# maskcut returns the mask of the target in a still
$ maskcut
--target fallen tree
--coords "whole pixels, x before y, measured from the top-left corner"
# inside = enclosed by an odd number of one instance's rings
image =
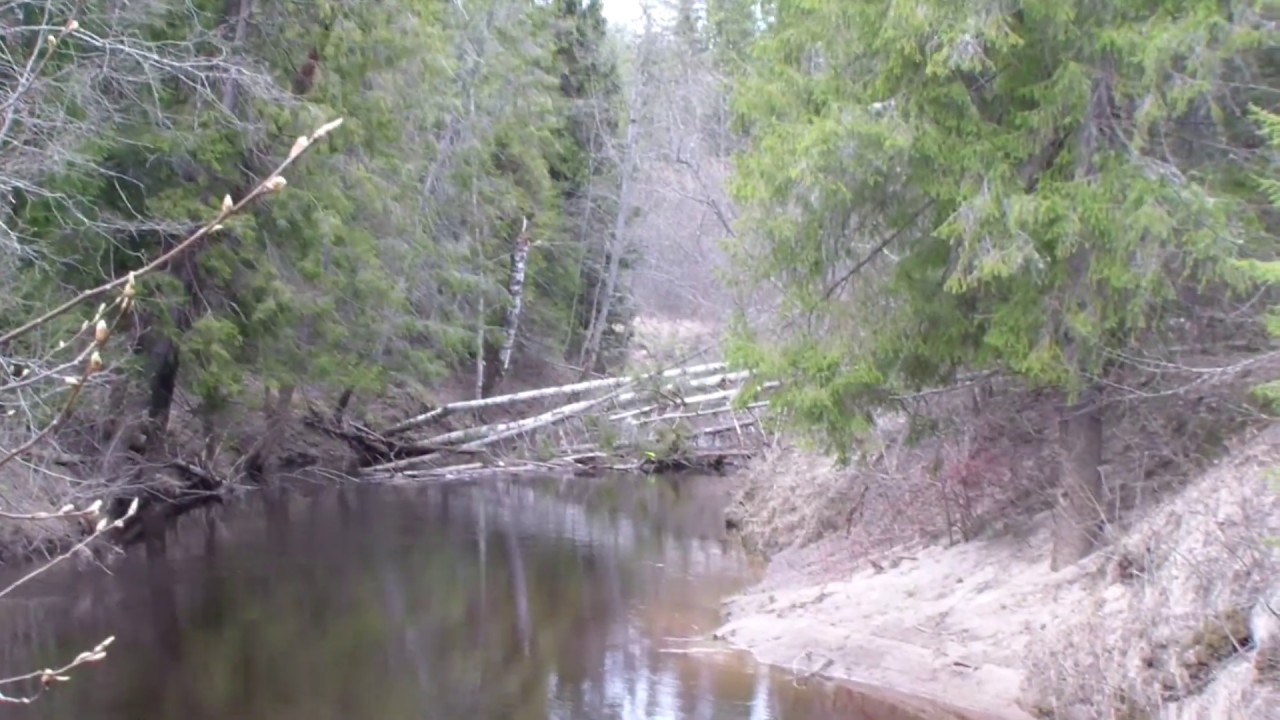
[[[361,474],[365,478],[445,481],[476,478],[496,474],[632,471],[648,472],[673,469],[718,469],[753,454],[764,438],[759,412],[769,406],[766,399],[740,403],[751,374],[745,371],[728,371],[723,363],[714,362],[667,369],[661,371],[593,380],[447,404],[393,425],[380,432],[358,424],[325,418],[318,412],[308,421],[349,442],[362,458]],[[408,432],[471,413],[497,407],[516,407],[531,404],[537,408],[515,419],[470,425],[455,423],[453,428],[418,439],[405,436]],[[559,405],[537,407],[540,400],[577,397]],[[758,395],[778,386],[777,382],[760,384],[755,390]]]
[[[615,377],[575,383],[447,404],[410,418],[385,429],[382,434],[391,436],[441,421],[450,416],[460,412],[472,411],[595,391],[610,390],[643,380],[692,377],[723,370],[726,364],[717,362],[667,370],[638,377]]]

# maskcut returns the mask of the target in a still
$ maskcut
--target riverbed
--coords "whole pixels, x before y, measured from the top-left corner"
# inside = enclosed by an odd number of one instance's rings
[[[758,570],[724,529],[723,514],[730,479],[716,477],[628,478],[548,480],[431,487],[312,483],[250,494],[226,506],[189,516],[170,532],[163,546],[139,547],[109,567],[61,568],[0,603],[0,629],[7,641],[0,655],[3,676],[64,661],[111,634],[117,638],[106,661],[76,670],[73,679],[29,707],[0,707],[2,717],[111,720],[301,720],[671,718],[778,720],[790,718],[888,720],[923,717],[909,705],[766,665],[710,639],[720,620],[720,602],[758,579]]]

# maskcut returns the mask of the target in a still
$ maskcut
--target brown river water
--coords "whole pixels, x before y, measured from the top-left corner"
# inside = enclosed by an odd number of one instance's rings
[[[0,677],[66,660],[111,634],[117,638],[106,661],[75,670],[74,679],[30,706],[0,705],[0,717],[57,720],[473,720],[503,719],[896,720],[917,717],[909,711],[837,684],[795,677],[705,639],[718,624],[720,601],[754,581],[757,571],[723,529],[726,478],[627,478],[607,480],[537,481],[432,487],[304,484],[284,492],[256,493],[219,509],[187,517],[170,533],[163,553],[138,548],[108,568],[58,569],[0,604]]]

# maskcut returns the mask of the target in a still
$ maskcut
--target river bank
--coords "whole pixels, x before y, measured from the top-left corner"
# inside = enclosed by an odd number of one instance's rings
[[[265,398],[260,405],[235,406],[214,417],[200,416],[198,400],[179,388],[166,422],[162,440],[144,451],[144,442],[116,431],[116,425],[104,411],[105,395],[85,404],[63,431],[52,439],[53,449],[33,456],[33,462],[50,467],[51,472],[6,474],[1,483],[5,511],[16,517],[30,517],[72,504],[83,508],[100,499],[107,508],[140,493],[159,501],[152,508],[166,515],[161,525],[171,525],[187,512],[259,486],[263,477],[279,482],[301,474],[313,479],[326,476],[336,481],[359,473],[363,448],[333,431],[347,421],[378,428],[429,409],[470,397],[474,385],[463,373],[429,387],[415,387],[379,394],[343,394],[302,385],[289,391],[285,405],[274,406],[272,396],[254,379],[244,396]],[[7,518],[0,522],[0,566],[23,564],[61,554],[84,539],[93,526],[77,516],[22,520]],[[563,381],[569,375],[546,363],[528,363],[531,369],[506,379],[506,388],[517,392]],[[111,544],[95,543],[78,553],[81,562],[107,562],[116,555],[111,545],[127,545],[141,539],[138,522],[125,531],[110,534]],[[483,416],[493,422],[508,419],[513,411],[507,407],[486,410]],[[261,454],[261,466],[250,472],[249,462],[267,438],[270,446]]]
[[[1271,481],[1271,468],[1280,467],[1280,428],[1272,427],[1242,439],[1196,479],[1126,522],[1106,546],[1076,565],[1055,573],[1048,570],[1051,523],[1045,512],[981,538],[953,544],[920,541],[865,555],[840,531],[775,553],[763,582],[726,602],[724,624],[715,635],[767,661],[801,673],[818,673],[933,697],[993,718],[1061,717],[1280,718],[1280,691],[1274,658],[1280,655],[1280,620],[1267,608],[1280,608],[1280,557],[1271,539],[1280,536],[1280,492]],[[813,458],[800,477],[816,479]]]

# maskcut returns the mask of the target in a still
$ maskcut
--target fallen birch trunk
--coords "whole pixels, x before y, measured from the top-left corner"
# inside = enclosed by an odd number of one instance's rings
[[[505,464],[466,463],[436,468],[366,473],[365,480],[371,482],[388,481],[401,482],[407,480],[418,482],[468,482],[491,478],[506,478],[531,475],[544,476],[593,474],[603,472],[630,472],[678,469],[717,468],[736,459],[744,459],[753,456],[753,451],[738,449],[715,449],[689,452],[672,458],[646,458],[623,461],[607,462],[609,456],[598,452],[573,455],[545,462],[528,461]]]
[[[695,418],[700,415],[716,415],[720,413],[729,413],[736,408],[731,405],[726,405],[708,410],[700,410],[695,413],[680,413],[668,415],[660,415],[655,418],[648,418],[639,420],[631,419],[639,415],[662,409],[663,404],[658,404],[627,411],[609,416],[609,420],[630,420],[631,425],[641,425],[664,419],[689,418]],[[727,400],[731,402],[742,393],[742,387],[736,387],[715,392],[711,392],[680,398],[680,406],[698,405],[715,400]],[[783,383],[770,382],[762,384],[759,389],[770,389],[778,387]],[[767,406],[769,402],[756,402],[747,407],[762,407]]]
[[[460,446],[460,450],[464,451],[475,450],[502,440],[536,430],[567,418],[580,414],[614,399],[609,394],[601,397],[564,406],[538,416],[508,424],[508,428],[482,438],[472,441]]]
[[[744,420],[712,427],[694,430],[692,434],[696,437],[710,437],[730,432],[736,431],[740,433],[742,429],[754,426],[760,422],[755,418],[752,418]]]
[[[663,396],[674,395],[682,390],[687,390],[717,386],[721,386],[728,383],[739,383],[751,377],[749,371],[741,371],[732,373],[728,373],[697,378],[681,384],[672,384],[656,389],[641,389],[625,392],[618,395],[616,399],[616,405],[622,406],[630,402],[655,395]],[[700,402],[705,395],[695,396],[685,398],[678,396],[670,398],[674,403],[685,404],[692,402]],[[740,388],[733,388],[714,394],[718,397],[725,393],[732,395],[740,391]]]
[[[518,432],[537,427],[584,412],[615,398],[617,392],[590,399],[568,404],[529,418],[458,430],[431,437],[423,442],[408,446],[411,450],[421,445],[444,446],[479,439],[484,439],[514,430]]]
[[[735,408],[731,405],[726,405],[714,408],[692,411],[671,413],[632,421],[632,424],[639,426],[659,422],[673,421],[684,419],[713,416],[738,411],[746,412],[770,406],[768,401],[759,401],[747,405],[742,408]],[[624,419],[631,416],[634,411],[630,411],[619,416],[612,416],[610,420]],[[659,406],[652,406],[644,410],[659,409]]]
[[[387,436],[404,432],[436,421],[457,412],[495,407],[515,403],[599,390],[610,390],[647,379],[665,379],[683,377],[693,377],[722,370],[727,366],[723,363],[717,362],[679,368],[633,377],[606,378],[547,388],[543,388],[480,399],[450,403],[396,424],[382,432]]]
[[[455,447],[447,447],[437,446],[430,448],[430,454],[421,454],[382,463],[364,468],[363,472],[369,473],[388,472],[395,472],[409,468],[431,463],[446,457],[464,454],[469,455],[475,455],[475,451],[470,451]]]
[[[657,390],[648,389],[626,390],[627,384],[623,382],[615,392],[594,399],[575,402],[533,417],[515,421],[510,421],[452,431],[434,436],[421,443],[408,446],[409,450],[424,445],[445,445],[472,440],[506,432],[513,429],[524,429],[527,424],[556,413],[565,412],[567,417],[584,412],[595,407],[605,401],[611,401],[617,405],[624,405],[637,399],[647,397],[655,393],[675,393],[681,388],[673,384]],[[694,379],[684,384],[685,389],[719,385],[726,382],[734,382],[746,379],[750,375],[744,371]]]

